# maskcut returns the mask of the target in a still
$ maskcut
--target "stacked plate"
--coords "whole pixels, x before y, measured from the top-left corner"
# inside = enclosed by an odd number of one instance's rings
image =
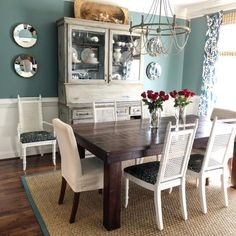
[[[99,63],[96,57],[95,58],[95,54],[92,49],[88,48],[85,48],[81,53],[81,58],[84,63],[95,64]]]

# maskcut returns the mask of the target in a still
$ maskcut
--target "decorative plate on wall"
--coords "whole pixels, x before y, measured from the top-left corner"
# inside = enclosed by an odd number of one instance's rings
[[[148,64],[146,71],[147,77],[151,80],[159,79],[161,75],[161,68],[160,64],[159,64],[155,62],[152,62]]]
[[[36,60],[30,55],[26,54],[22,54],[17,57],[14,62],[14,68],[17,74],[21,76],[21,77],[28,78],[32,77],[37,71],[38,68]]]
[[[20,46],[24,48],[28,48],[31,47],[35,45],[37,41],[37,34],[36,30],[30,25],[28,24],[20,24],[16,26],[13,31],[13,37],[16,43]]]

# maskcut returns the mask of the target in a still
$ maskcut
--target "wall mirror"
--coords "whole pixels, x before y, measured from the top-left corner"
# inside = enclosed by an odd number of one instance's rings
[[[37,71],[37,63],[35,59],[31,55],[27,55],[23,54],[25,55],[20,55],[15,59],[14,64],[14,68],[17,74],[25,78],[29,78],[33,76]]]
[[[37,33],[35,29],[30,25],[28,24],[23,24],[23,23],[16,26],[13,31],[13,37],[15,41],[18,45],[22,47],[27,48],[31,47],[36,44],[37,40]]]
[[[159,64],[155,62],[152,62],[148,64],[146,71],[147,77],[151,80],[159,79],[161,75],[161,68],[160,64]]]

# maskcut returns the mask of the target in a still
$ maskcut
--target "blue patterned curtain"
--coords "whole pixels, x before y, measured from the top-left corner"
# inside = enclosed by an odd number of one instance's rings
[[[218,52],[217,45],[219,37],[219,31],[222,21],[223,12],[222,11],[209,16],[207,16],[207,24],[208,28],[206,34],[206,40],[204,50],[204,58],[203,65],[202,80],[200,100],[199,109],[199,115],[202,116],[207,116],[210,109],[213,103],[215,102],[216,96],[214,92],[214,88],[216,83],[215,68],[216,61],[218,57]]]

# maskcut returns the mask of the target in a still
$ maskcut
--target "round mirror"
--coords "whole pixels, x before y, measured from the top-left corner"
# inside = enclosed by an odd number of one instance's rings
[[[26,48],[32,47],[36,43],[37,39],[37,35],[36,31],[31,25],[27,24],[18,24],[14,29],[13,33],[13,37],[16,43],[20,46]]]
[[[148,64],[146,71],[147,77],[151,80],[159,79],[161,75],[161,67],[158,63],[154,62],[152,62]]]
[[[37,63],[35,59],[30,55],[20,55],[15,59],[14,66],[15,70],[17,74],[25,78],[28,78],[33,76],[37,71]]]

